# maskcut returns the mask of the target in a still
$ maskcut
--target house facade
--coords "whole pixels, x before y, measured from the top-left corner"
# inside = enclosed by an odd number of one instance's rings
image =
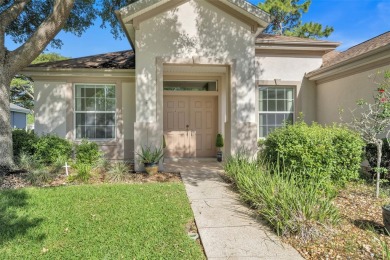
[[[110,159],[133,159],[135,152],[143,146],[162,146],[163,135],[167,144],[166,157],[216,157],[215,139],[218,132],[225,138],[224,153],[230,155],[242,149],[256,153],[256,141],[287,121],[294,121],[302,111],[307,122],[329,123],[338,120],[331,114],[339,102],[346,103],[340,95],[350,98],[349,93],[344,93],[342,77],[354,77],[356,70],[342,74],[328,75],[337,62],[330,60],[340,54],[333,51],[340,43],[283,36],[266,35],[262,33],[270,21],[269,15],[244,0],[140,0],[118,11],[117,16],[134,50],[118,52],[30,66],[23,72],[34,79],[36,96],[35,115],[35,128],[38,133],[54,133],[76,141],[85,138],[97,141]],[[390,64],[382,60],[376,65],[386,67]],[[325,65],[324,57],[331,57]]]

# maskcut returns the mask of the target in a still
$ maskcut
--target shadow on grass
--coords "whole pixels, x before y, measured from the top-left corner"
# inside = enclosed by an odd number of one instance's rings
[[[9,241],[17,237],[23,236],[27,233],[29,229],[39,226],[43,220],[43,218],[31,218],[18,212],[25,209],[31,206],[28,203],[29,195],[25,191],[21,190],[4,190],[0,192],[0,246]],[[46,236],[42,234],[35,237],[36,241],[42,241]]]

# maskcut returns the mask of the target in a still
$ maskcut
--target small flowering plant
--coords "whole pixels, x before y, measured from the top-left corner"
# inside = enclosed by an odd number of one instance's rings
[[[352,117],[352,122],[346,123],[349,127],[359,132],[364,141],[368,144],[374,144],[377,149],[377,166],[375,170],[377,174],[376,187],[376,196],[379,196],[380,175],[388,171],[380,167],[381,163],[383,141],[381,136],[385,135],[389,138],[390,130],[390,71],[385,71],[383,72],[379,72],[373,76],[373,80],[375,87],[373,98],[373,102],[369,104],[366,100],[361,99],[356,102],[358,107],[359,108],[351,111]],[[381,76],[379,81],[376,79]]]

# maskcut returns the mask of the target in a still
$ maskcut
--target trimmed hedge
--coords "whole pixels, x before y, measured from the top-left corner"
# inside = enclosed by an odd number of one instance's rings
[[[269,134],[264,143],[265,147],[262,154],[270,163],[278,163],[284,167],[290,168],[295,172],[305,174],[321,174],[324,178],[329,178],[332,182],[342,184],[351,179],[356,179],[359,175],[359,171],[362,159],[364,143],[358,134],[346,128],[336,126],[328,127],[324,127],[314,123],[310,126],[303,122],[298,123],[279,128]]]

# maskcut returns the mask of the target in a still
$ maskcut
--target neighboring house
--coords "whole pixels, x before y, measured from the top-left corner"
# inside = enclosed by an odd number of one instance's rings
[[[215,140],[217,133],[222,133],[225,139],[225,154],[234,154],[241,149],[256,152],[256,139],[263,137],[286,121],[294,121],[301,111],[307,122],[317,121],[323,124],[338,120],[338,114],[333,113],[339,106],[353,103],[359,91],[367,97],[369,91],[368,73],[389,65],[388,36],[386,36],[382,47],[364,48],[350,54],[333,52],[339,43],[301,38],[261,34],[270,21],[270,15],[244,0],[178,0],[160,1],[140,0],[116,12],[134,51],[117,52],[42,64],[31,65],[23,73],[32,77],[35,83],[35,128],[38,133],[56,133],[72,140],[86,138],[97,141],[111,159],[131,159],[142,145],[161,145],[163,134],[166,140],[168,157],[214,157],[216,153]],[[380,49],[388,54],[378,54],[382,62],[376,62],[368,56]],[[351,95],[349,85],[344,91],[344,82],[352,82],[358,89]],[[353,83],[354,73],[361,73],[360,79]]]
[[[11,127],[15,129],[27,129],[27,115],[31,113],[31,111],[22,107],[16,105],[12,103],[10,103],[11,121]]]

